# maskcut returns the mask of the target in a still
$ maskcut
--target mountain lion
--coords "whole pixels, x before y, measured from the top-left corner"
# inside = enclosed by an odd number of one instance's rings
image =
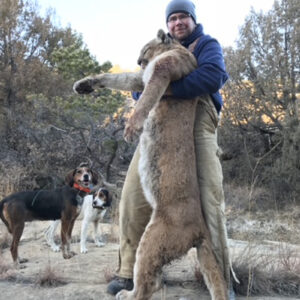
[[[79,94],[92,92],[95,87],[105,87],[115,89],[131,91],[143,91],[132,115],[127,122],[124,133],[125,140],[130,141],[141,133],[140,140],[140,153],[139,172],[144,193],[153,210],[151,218],[140,241],[137,251],[134,269],[134,289],[130,291],[122,290],[117,294],[116,299],[130,299],[143,300],[150,299],[152,295],[160,286],[160,275],[163,265],[167,264],[185,254],[191,247],[195,246],[199,249],[198,253],[201,271],[213,299],[222,300],[227,299],[227,291],[225,282],[212,250],[209,233],[202,215],[196,169],[193,130],[197,99],[177,99],[170,96],[164,96],[171,81],[177,80],[191,72],[198,66],[193,54],[159,29],[157,37],[144,46],[137,61],[141,66],[141,71],[136,73],[104,74],[83,78],[74,84],[74,90]]]

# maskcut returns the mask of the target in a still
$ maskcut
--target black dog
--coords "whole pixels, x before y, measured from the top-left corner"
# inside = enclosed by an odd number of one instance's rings
[[[62,253],[64,258],[68,259],[76,254],[70,251],[70,245],[72,232],[75,220],[79,214],[83,201],[84,196],[90,193],[90,185],[98,183],[98,174],[90,169],[87,164],[83,163],[74,170],[70,171],[66,177],[65,181],[67,185],[61,188],[53,190],[46,190],[26,191],[15,193],[3,199],[0,203],[0,217],[3,221],[14,238],[11,245],[11,254],[15,264],[21,263],[27,261],[19,259],[18,254],[18,246],[26,222],[36,220],[54,220],[61,219],[61,229]]]

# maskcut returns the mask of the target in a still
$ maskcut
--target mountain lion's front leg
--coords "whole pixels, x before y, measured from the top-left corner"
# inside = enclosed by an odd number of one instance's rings
[[[86,77],[76,82],[73,87],[74,91],[79,94],[87,94],[93,92],[97,88],[108,88],[126,91],[143,91],[144,85],[142,79],[142,72],[137,72],[135,73],[131,72],[126,73],[122,73],[116,74],[107,73],[91,76]]]
[[[132,115],[127,121],[125,127],[124,134],[124,138],[126,142],[131,142],[138,138],[142,131],[144,121],[147,116],[142,110],[135,110]]]
[[[167,66],[169,66],[169,57],[165,57],[161,59],[153,64],[150,63],[145,70],[145,74],[148,74],[147,79],[145,83],[145,87],[135,107],[135,109],[132,115],[127,122],[124,133],[124,137],[127,142],[134,140],[142,131],[143,126],[144,122],[147,118],[149,113],[155,106],[160,100],[166,91],[169,85],[171,76],[170,72]]]

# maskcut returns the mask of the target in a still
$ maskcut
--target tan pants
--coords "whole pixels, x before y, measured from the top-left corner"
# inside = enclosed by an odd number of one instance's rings
[[[194,132],[197,166],[197,171],[204,216],[211,235],[213,247],[217,260],[224,273],[225,279],[229,284],[230,276],[230,266],[224,210],[225,206],[222,182],[223,178],[222,170],[218,155],[217,134],[218,115],[210,97],[202,97],[199,101],[197,108]],[[138,171],[139,151],[138,146],[130,164],[122,192],[119,210],[120,214],[120,243],[119,258],[120,258],[118,275],[125,278],[132,278],[136,251],[139,241],[150,218],[152,210],[150,206],[145,199],[141,185]]]

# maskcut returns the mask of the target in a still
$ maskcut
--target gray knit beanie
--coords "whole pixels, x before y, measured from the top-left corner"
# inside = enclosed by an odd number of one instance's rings
[[[174,13],[183,12],[190,14],[196,24],[196,18],[195,7],[194,3],[189,0],[173,0],[167,5],[166,12],[166,22],[167,22],[170,15]]]

